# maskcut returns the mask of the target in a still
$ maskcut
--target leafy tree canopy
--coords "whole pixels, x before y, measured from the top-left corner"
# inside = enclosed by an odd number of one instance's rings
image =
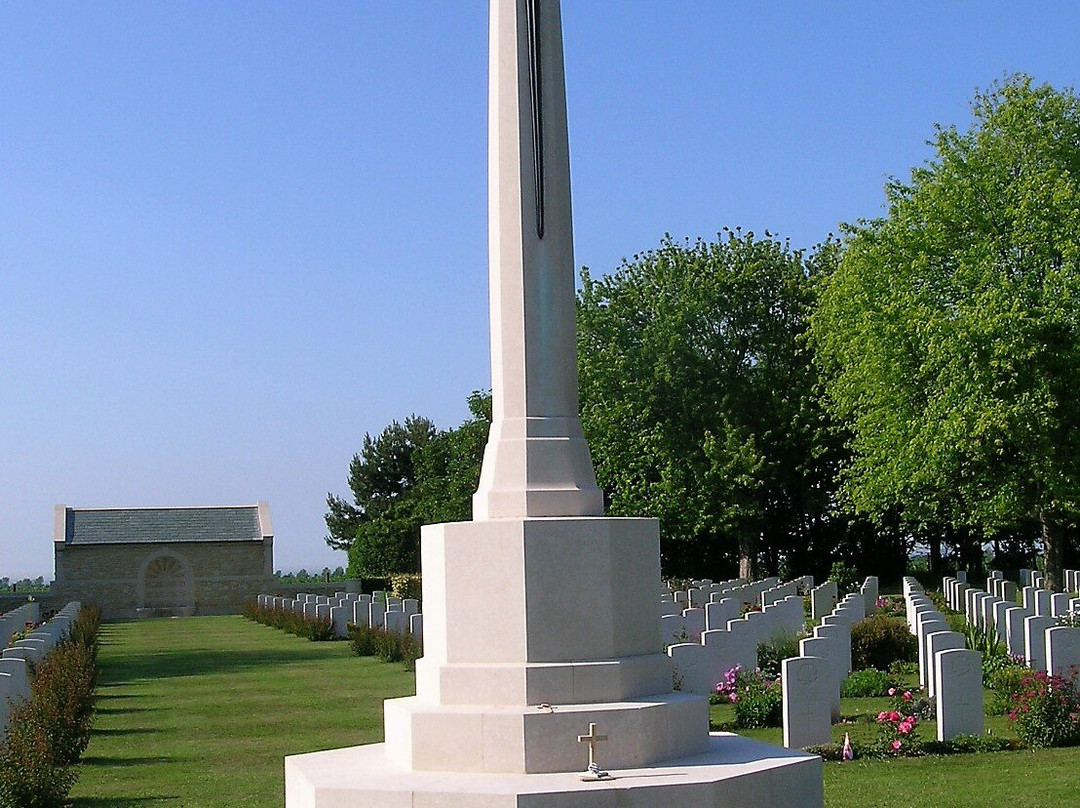
[[[886,188],[887,216],[846,227],[846,248],[838,270],[825,281],[810,332],[832,412],[850,431],[851,460],[843,475],[843,491],[851,508],[878,516],[897,506],[909,522],[969,525],[988,532],[1017,527],[1032,519],[1042,525],[1049,582],[1060,588],[1061,537],[1080,510],[1080,186],[1080,100],[1072,91],[1034,85],[1030,77],[1017,74],[974,96],[974,124],[966,131],[939,126],[933,139],[935,159],[913,171],[909,182],[891,181]]]
[[[806,570],[806,558],[792,558],[792,553],[807,553],[814,542],[811,536],[826,524],[832,471],[822,413],[812,397],[813,373],[801,340],[814,300],[813,278],[836,258],[836,243],[830,241],[808,256],[771,237],[727,230],[715,241],[677,242],[667,236],[658,249],[635,256],[612,274],[596,278],[583,269],[578,311],[578,344],[583,424],[612,514],[660,517],[663,567],[667,575],[719,575],[740,563],[743,573],[754,573],[759,559],[775,570],[783,558]]]
[[[327,545],[348,551],[350,577],[383,577],[394,573],[419,571],[419,535],[422,524],[467,519],[471,516],[471,496],[478,484],[479,466],[491,417],[490,394],[474,393],[468,398],[471,418],[455,429],[439,431],[430,420],[413,415],[401,423],[393,422],[376,436],[365,435],[361,451],[351,459],[348,480],[354,502],[329,493],[327,497]]]

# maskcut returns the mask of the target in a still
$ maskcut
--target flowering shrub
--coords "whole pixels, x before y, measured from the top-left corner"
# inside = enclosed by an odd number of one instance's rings
[[[422,591],[422,578],[420,574],[400,573],[395,573],[390,576],[390,589],[393,596],[403,599],[420,599]]]
[[[1018,690],[1014,695],[1008,715],[1020,739],[1033,748],[1064,746],[1080,743],[1080,695],[1073,680],[1057,676],[1051,676],[1042,671],[1034,671],[1023,676]]]
[[[717,684],[715,692],[720,699],[735,704],[735,725],[740,728],[754,728],[777,727],[782,725],[782,688],[780,679],[766,674],[759,669],[752,672],[744,671],[739,665],[725,672],[724,680]]]
[[[916,701],[912,691],[906,690],[901,692],[892,687],[890,694],[893,698],[892,709],[880,712],[876,718],[884,751],[896,755],[913,755],[919,752],[921,743],[917,732],[918,720],[912,708]]]

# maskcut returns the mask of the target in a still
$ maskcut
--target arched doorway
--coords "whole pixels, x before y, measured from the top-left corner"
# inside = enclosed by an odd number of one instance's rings
[[[187,616],[194,614],[193,580],[190,564],[184,557],[172,551],[163,551],[146,559],[141,567],[138,584],[138,602],[137,615],[142,617]]]

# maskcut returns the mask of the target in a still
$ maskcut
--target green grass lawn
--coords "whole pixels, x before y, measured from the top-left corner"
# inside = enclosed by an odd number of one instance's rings
[[[315,643],[236,617],[150,620],[103,625],[98,715],[73,795],[75,808],[122,808],[151,805],[173,808],[264,808],[283,805],[283,756],[382,740],[382,699],[412,694],[414,678],[401,667],[352,656],[347,642]]]
[[[400,667],[352,656],[347,643],[313,643],[234,616],[106,624],[102,630],[101,679],[95,728],[73,796],[75,808],[123,808],[158,805],[174,808],[251,808],[283,805],[283,756],[382,740],[382,699],[411,694],[414,678]],[[889,760],[864,760],[825,764],[825,795],[828,808],[903,808],[907,806],[1045,808],[1080,804],[1080,748]],[[875,730],[857,717],[884,709],[887,700],[853,699],[842,702],[842,714],[854,724],[834,726],[834,739],[849,730],[856,745]],[[749,737],[780,744],[781,730],[745,731]],[[715,722],[731,721],[731,707],[713,707]],[[1010,732],[1003,717],[987,721],[997,735]],[[919,727],[925,738],[935,737],[932,721]]]

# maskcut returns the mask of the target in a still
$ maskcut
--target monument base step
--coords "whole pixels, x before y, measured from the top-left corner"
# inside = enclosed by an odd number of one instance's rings
[[[375,804],[383,808],[670,808],[714,808],[733,804],[745,808],[823,808],[823,764],[819,757],[785,749],[725,733],[711,733],[706,753],[642,768],[610,770],[611,779],[584,781],[579,773],[531,774],[527,775],[408,771],[388,760],[383,743],[286,757],[285,761],[285,808],[358,808]]]

